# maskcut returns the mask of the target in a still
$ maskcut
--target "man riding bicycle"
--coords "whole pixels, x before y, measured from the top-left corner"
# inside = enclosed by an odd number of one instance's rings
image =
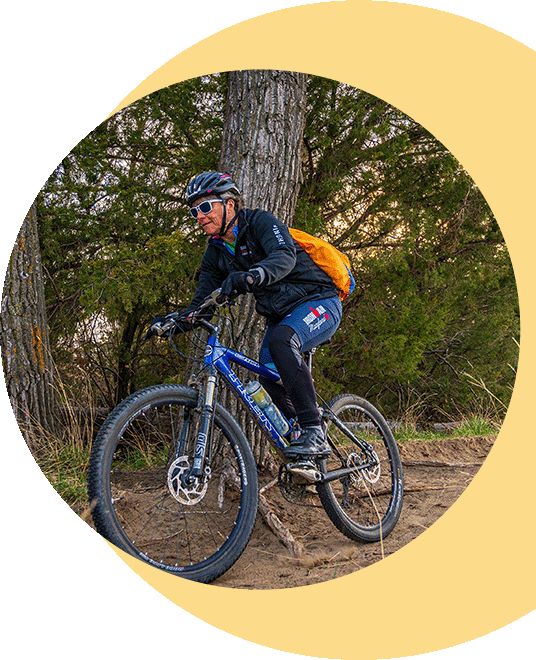
[[[176,320],[184,332],[192,328],[193,319],[191,313],[215,290],[221,287],[221,296],[231,297],[251,292],[256,299],[256,311],[267,319],[267,329],[260,351],[259,362],[279,372],[282,385],[262,377],[258,378],[287,419],[296,418],[302,431],[284,451],[287,458],[300,460],[329,456],[330,450],[323,433],[312,376],[301,354],[326,341],[334,334],[340,323],[342,308],[337,289],[330,278],[292,238],[286,225],[266,211],[244,208],[240,191],[229,175],[219,172],[205,172],[192,179],[187,188],[186,199],[191,214],[210,238],[202,261],[199,283],[191,303],[186,310],[168,315]]]

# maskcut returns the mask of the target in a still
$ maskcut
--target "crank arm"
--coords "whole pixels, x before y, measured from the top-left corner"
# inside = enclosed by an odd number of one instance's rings
[[[313,483],[318,483],[323,481],[324,474],[318,470],[314,464],[308,461],[304,461],[292,464],[287,464],[288,471],[294,475],[301,477],[307,481]]]

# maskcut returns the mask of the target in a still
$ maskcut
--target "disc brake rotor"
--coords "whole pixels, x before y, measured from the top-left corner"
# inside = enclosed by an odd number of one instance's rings
[[[167,484],[171,495],[179,502],[186,505],[194,505],[201,501],[205,494],[208,488],[208,479],[203,483],[196,476],[191,483],[186,478],[190,471],[189,456],[182,456],[173,461],[168,469]]]
[[[352,475],[352,479],[357,483],[363,478],[367,480],[370,483],[375,483],[380,479],[381,473],[381,467],[379,458],[376,452],[371,448],[369,448],[366,455],[361,455],[357,453],[353,453],[348,456],[347,463],[347,467],[359,466],[368,463],[374,463],[370,467],[362,469]]]

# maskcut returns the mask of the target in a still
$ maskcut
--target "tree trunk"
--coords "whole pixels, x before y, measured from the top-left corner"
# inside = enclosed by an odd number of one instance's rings
[[[8,267],[3,291],[1,309],[1,345],[4,371],[8,393],[14,413],[25,438],[31,449],[35,448],[36,437],[44,432],[52,431],[55,399],[53,381],[53,372],[45,307],[44,289],[37,226],[35,202],[27,214],[12,252]]]
[[[301,168],[300,153],[305,122],[306,90],[306,75],[292,72],[255,70],[230,72],[220,159],[220,169],[232,175],[242,191],[247,207],[268,210],[286,224],[290,224],[294,213],[301,181]]]
[[[133,376],[132,364],[136,357],[137,349],[135,339],[139,328],[138,311],[134,310],[126,319],[123,328],[118,353],[118,357],[114,405],[118,404],[130,394],[132,390],[132,374]]]
[[[229,173],[237,183],[242,192],[246,208],[260,208],[270,212],[287,224],[291,224],[301,181],[301,168],[300,153],[305,122],[306,88],[306,74],[268,70],[231,71],[226,104],[220,162],[220,170]],[[237,316],[236,333],[237,345],[240,350],[253,357],[257,358],[266,324],[255,314],[253,297],[243,296]],[[252,444],[257,462],[261,466],[265,465],[270,455],[268,442],[262,438],[258,429],[240,413],[239,417]],[[236,413],[234,402],[226,401],[227,405]]]

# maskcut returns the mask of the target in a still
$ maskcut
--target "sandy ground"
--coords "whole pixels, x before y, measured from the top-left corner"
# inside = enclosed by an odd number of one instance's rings
[[[312,497],[313,506],[307,507],[292,504],[282,497],[276,484],[263,493],[277,517],[286,525],[294,537],[305,546],[305,554],[298,559],[278,540],[259,515],[251,540],[243,554],[233,567],[212,584],[225,587],[255,589],[277,589],[308,585],[340,577],[361,569],[383,559],[381,544],[361,544],[350,541],[334,527],[321,507],[317,496]],[[492,447],[494,438],[446,439],[434,441],[410,441],[399,445],[404,466],[405,488],[403,511],[395,529],[383,543],[383,556],[388,556],[407,544],[432,525],[458,498],[469,484]],[[270,480],[261,478],[261,487]]]
[[[404,501],[402,513],[396,527],[383,543],[364,544],[351,541],[336,529],[321,506],[315,491],[309,496],[309,506],[296,505],[285,499],[276,484],[267,487],[263,494],[270,509],[290,532],[295,540],[304,545],[304,554],[298,558],[277,538],[259,513],[251,539],[243,554],[229,571],[211,584],[223,587],[249,589],[278,589],[309,585],[343,576],[366,567],[397,551],[425,531],[458,499],[480,468],[492,446],[495,438],[485,437],[462,439],[447,438],[431,441],[412,440],[399,444],[404,470]],[[260,475],[260,488],[274,482],[272,475]],[[91,517],[78,511],[87,522],[93,527]]]

